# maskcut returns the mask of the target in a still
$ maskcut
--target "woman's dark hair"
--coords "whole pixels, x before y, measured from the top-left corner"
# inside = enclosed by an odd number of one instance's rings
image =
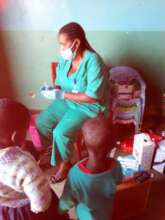
[[[59,31],[59,35],[62,34],[66,34],[70,40],[75,40],[73,39],[77,38],[81,40],[81,48],[91,50],[89,51],[95,52],[93,48],[90,45],[87,39],[86,40],[86,35],[84,30],[81,25],[75,22],[70,22],[72,23],[69,23],[63,26]]]

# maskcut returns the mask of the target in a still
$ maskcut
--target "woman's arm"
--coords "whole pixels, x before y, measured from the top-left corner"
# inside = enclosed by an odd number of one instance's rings
[[[66,92],[64,96],[64,99],[72,100],[78,102],[82,102],[93,103],[98,102],[98,100],[94,98],[88,96],[84,93],[68,93]]]
[[[97,102],[97,99],[87,96],[85,93],[65,93],[64,98],[65,99],[71,100],[79,102],[82,102],[93,103]],[[54,85],[55,89],[60,89],[62,88],[58,85],[56,84]]]

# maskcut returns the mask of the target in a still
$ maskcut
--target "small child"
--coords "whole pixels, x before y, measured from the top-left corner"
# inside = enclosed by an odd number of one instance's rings
[[[85,122],[82,130],[85,143],[89,156],[78,163],[72,167],[69,173],[59,204],[61,212],[67,211],[74,206],[76,207],[76,212],[78,219],[83,220],[107,220],[111,219],[114,195],[116,190],[116,185],[120,183],[122,179],[121,167],[118,161],[107,156],[110,150],[110,133],[109,124],[107,120],[104,116],[99,116]]]
[[[56,196],[51,192],[49,185],[42,171],[37,164],[35,160],[31,154],[21,149],[25,141],[26,134],[29,124],[30,119],[30,115],[28,109],[20,103],[9,100],[10,99],[1,98],[0,101],[0,219],[3,220],[49,220],[53,219],[64,220],[65,218],[57,213],[58,205],[58,200]]]

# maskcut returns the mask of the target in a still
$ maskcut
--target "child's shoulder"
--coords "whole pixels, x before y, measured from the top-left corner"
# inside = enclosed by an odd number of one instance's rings
[[[70,170],[69,169],[68,177],[72,179],[74,179],[78,176],[79,176],[81,172],[79,168],[79,163],[81,163],[81,161],[78,162],[72,166]]]
[[[71,168],[69,172],[70,173],[74,173],[76,171],[77,173],[78,167],[79,162],[75,164],[71,167]]]
[[[112,174],[117,184],[121,183],[122,182],[122,178],[123,178],[121,165],[119,161],[115,159],[114,158],[114,163],[113,174]]]
[[[19,147],[15,146],[11,146],[13,147],[8,147],[4,149],[0,150],[0,161],[6,161],[15,160],[19,158],[22,153],[20,152]]]
[[[112,158],[114,161],[114,166],[117,167],[121,167],[120,163],[117,159],[113,158]]]
[[[113,158],[111,158],[113,161],[113,170],[116,171],[120,170],[121,169],[121,165],[119,161],[117,159]]]
[[[20,147],[16,146],[11,146],[13,147],[9,147],[2,150],[0,150],[0,161],[3,162],[13,161],[17,161],[23,158],[27,158],[28,160],[31,159],[29,160],[34,160],[32,156],[27,152],[23,151]]]
[[[114,158],[109,158],[109,163],[108,167],[109,167],[107,171],[109,171],[107,172],[113,176],[115,176],[119,174],[120,176],[121,172],[121,166],[119,161]]]
[[[120,165],[119,161],[114,158],[108,158],[108,166],[107,170],[112,171],[119,168],[120,166]]]

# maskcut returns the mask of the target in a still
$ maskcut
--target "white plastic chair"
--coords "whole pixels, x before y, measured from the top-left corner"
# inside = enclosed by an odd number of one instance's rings
[[[126,124],[131,122],[134,123],[135,127],[135,133],[139,132],[140,130],[143,118],[145,105],[145,93],[146,85],[145,83],[138,72],[133,68],[126,66],[118,66],[110,69],[110,79],[111,83],[110,94],[110,109],[112,113],[112,120],[113,124],[118,123]],[[118,87],[123,85],[124,86],[129,86],[135,82],[135,81],[138,82],[139,87],[138,91],[136,90],[132,93],[132,97],[128,97],[131,95],[129,94],[125,94],[122,96],[129,96],[126,98],[119,98],[119,96],[118,91],[114,92],[114,86],[118,85]],[[129,109],[126,111],[122,110],[122,108]]]

